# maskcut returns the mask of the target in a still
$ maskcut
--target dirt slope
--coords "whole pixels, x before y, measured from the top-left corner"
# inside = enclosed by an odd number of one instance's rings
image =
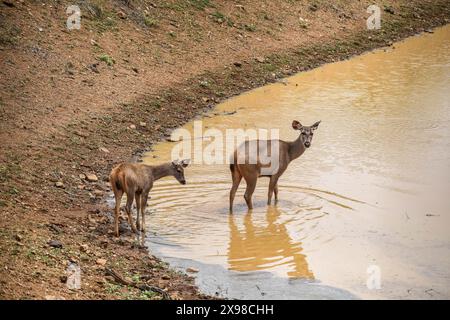
[[[109,190],[106,180],[108,172],[115,163],[129,159],[165,136],[171,130],[230,96],[299,71],[350,56],[447,22],[450,16],[450,1],[376,1],[382,10],[382,28],[378,31],[366,31],[367,8],[373,1],[285,0],[212,1],[208,0],[25,1],[8,0],[0,2],[0,137],[1,141],[0,168],[0,297],[41,299],[47,297],[79,298],[160,298],[161,295],[121,285],[105,274],[105,268],[112,268],[136,282],[152,284],[165,289],[174,298],[201,298],[189,278],[171,271],[156,259],[148,256],[138,241],[128,236],[117,239],[111,236],[110,211],[102,199]],[[82,289],[73,291],[66,288],[64,281],[65,270],[70,260],[81,266],[83,277]],[[67,6],[78,3],[82,14],[80,30],[66,30]],[[86,174],[95,174],[99,181],[86,181]],[[63,247],[51,247],[48,240],[58,240]]]

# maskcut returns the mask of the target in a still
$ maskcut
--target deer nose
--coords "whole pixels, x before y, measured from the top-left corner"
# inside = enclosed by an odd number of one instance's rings
[[[180,183],[184,185],[186,184],[186,180],[181,180]]]
[[[306,148],[310,147],[310,142],[305,142],[305,147],[308,147]]]

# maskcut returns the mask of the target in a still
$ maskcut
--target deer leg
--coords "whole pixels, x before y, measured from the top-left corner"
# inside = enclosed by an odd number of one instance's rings
[[[248,208],[249,209],[253,209],[252,198],[256,185],[257,178],[255,177],[251,177],[247,179],[246,180],[247,185],[246,190],[244,196],[244,198],[247,204]]]
[[[134,200],[134,192],[129,192],[131,193],[127,193],[127,197],[126,210],[128,217],[128,221],[134,233],[138,232],[137,231],[135,226],[133,222],[132,211],[132,204]]]
[[[229,208],[231,214],[233,210],[233,204],[236,192],[238,188],[242,178],[242,176],[237,170],[232,172],[232,188],[231,186],[229,201],[230,206]]]
[[[275,202],[276,204],[278,201],[278,183],[276,183],[274,188]]]
[[[267,204],[270,205],[271,203],[272,196],[277,185],[277,182],[278,178],[273,176],[271,176],[269,184],[268,196],[268,200]],[[277,199],[277,194],[276,197],[275,195],[276,199]]]
[[[141,193],[136,192],[135,194],[136,204],[137,213],[136,226],[137,230],[140,230],[140,221],[141,197],[142,196]]]
[[[141,198],[141,208],[142,220],[141,231],[144,232],[145,232],[145,210],[147,205],[148,199],[148,193],[144,193]]]
[[[115,200],[115,204],[114,223],[114,232],[117,237],[119,236],[119,220],[120,210],[121,200],[123,195],[123,191],[119,190],[114,190]]]

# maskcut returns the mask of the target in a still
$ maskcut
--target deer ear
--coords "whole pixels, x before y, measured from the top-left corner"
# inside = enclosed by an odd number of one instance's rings
[[[179,161],[177,160],[174,160],[174,162],[173,160],[171,164],[173,164],[171,165],[175,167],[179,165]]]
[[[187,167],[190,163],[190,159],[185,159],[181,161],[181,165],[184,167]]]
[[[318,121],[312,125],[311,128],[312,130],[316,130],[321,122],[322,121]]]
[[[301,123],[299,121],[295,120],[293,120],[292,125],[293,129],[296,130],[300,130],[302,127]]]

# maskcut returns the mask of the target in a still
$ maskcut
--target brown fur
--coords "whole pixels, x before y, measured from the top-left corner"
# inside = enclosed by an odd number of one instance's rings
[[[141,231],[145,231],[145,209],[147,204],[149,192],[152,188],[155,181],[166,176],[174,176],[181,184],[185,184],[184,169],[188,164],[189,160],[184,160],[180,162],[177,161],[156,166],[151,166],[140,163],[122,163],[113,168],[110,175],[110,183],[115,196],[114,232],[116,236],[119,236],[119,219],[121,199],[124,193],[127,195],[126,211],[128,216],[128,220],[133,232]],[[136,200],[137,215],[136,226],[134,225],[132,215],[132,205],[135,198]],[[140,222],[140,214],[142,217],[142,225]]]
[[[304,152],[311,144],[313,133],[319,125],[320,121],[309,127],[302,126],[298,121],[294,120],[292,126],[295,130],[299,130],[301,133],[295,141],[287,142],[281,140],[269,140],[264,142],[257,140],[257,161],[255,164],[247,163],[239,163],[238,158],[242,158],[238,152],[242,152],[242,146],[235,150],[233,154],[232,163],[230,167],[232,178],[232,186],[230,192],[229,204],[231,213],[233,210],[233,203],[236,192],[242,179],[246,181],[247,186],[244,196],[246,202],[249,210],[253,208],[252,199],[252,195],[255,189],[258,177],[264,176],[270,178],[268,194],[268,205],[270,205],[273,193],[275,193],[275,202],[278,202],[278,180],[287,168],[291,161],[301,156]],[[279,161],[278,168],[275,173],[264,175],[260,172],[263,167],[270,167],[270,164],[263,165],[260,160],[260,149],[265,148],[269,157],[272,153],[272,145],[275,145],[275,141],[278,143],[278,157]],[[251,148],[247,146],[252,142],[247,141],[242,144],[247,148],[244,149],[247,154]],[[245,154],[246,162],[251,156]]]

